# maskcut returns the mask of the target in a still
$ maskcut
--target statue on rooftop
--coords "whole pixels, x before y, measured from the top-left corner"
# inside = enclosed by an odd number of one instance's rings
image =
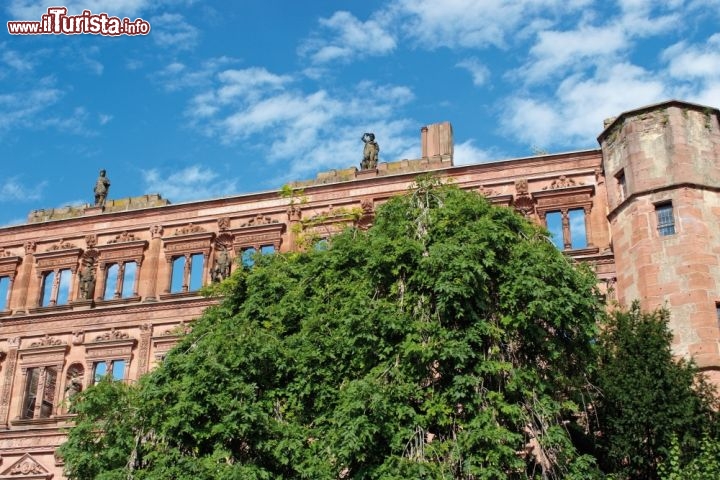
[[[103,168],[99,173],[99,176],[97,180],[94,188],[95,202],[95,206],[104,207],[109,189],[110,185],[110,181],[106,176],[106,172]]]
[[[361,169],[363,170],[377,168],[379,149],[379,145],[375,141],[375,137],[374,133],[363,133],[362,140],[365,144],[363,152],[363,159],[361,163]]]

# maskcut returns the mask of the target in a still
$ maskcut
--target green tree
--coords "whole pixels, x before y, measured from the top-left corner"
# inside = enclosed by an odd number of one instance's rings
[[[689,459],[683,453],[676,435],[672,437],[668,458],[658,466],[661,480],[703,480],[720,478],[720,441],[713,439],[706,433],[701,440],[698,451]]]
[[[598,458],[605,472],[614,473],[616,478],[653,479],[659,478],[658,465],[667,458],[674,441],[677,445],[676,460],[682,465],[700,453],[700,443],[705,431],[709,430],[716,436],[718,423],[714,391],[692,362],[674,358],[671,350],[672,334],[668,328],[669,315],[666,309],[644,314],[636,301],[629,310],[616,310],[609,315],[600,335],[599,362],[596,381],[600,394],[596,403],[600,435],[598,439]]]
[[[224,297],[222,304],[208,310],[160,366],[132,387],[116,386],[131,402],[112,401],[113,390],[92,388],[80,395],[75,408],[77,425],[61,450],[70,479],[123,478],[150,479],[412,479],[591,478],[597,474],[592,457],[579,455],[568,432],[576,426],[587,383],[584,372],[593,364],[596,320],[602,309],[594,290],[596,279],[586,268],[576,268],[547,240],[546,233],[509,209],[492,206],[481,196],[423,179],[410,194],[390,200],[379,210],[373,227],[367,231],[351,229],[333,238],[327,250],[258,257],[253,269],[239,269],[213,292]],[[101,420],[121,416],[131,412],[122,430],[109,437]]]

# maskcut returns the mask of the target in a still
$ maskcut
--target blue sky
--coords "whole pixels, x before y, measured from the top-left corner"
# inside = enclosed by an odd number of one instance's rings
[[[48,7],[60,3],[31,0],[3,0],[0,13],[0,226],[24,222],[30,210],[93,202],[92,190],[99,168],[106,168],[111,182],[111,199],[157,192],[176,202],[278,188],[287,181],[314,177],[318,171],[360,165],[363,132],[374,132],[381,149],[380,162],[419,157],[419,128],[426,124],[449,120],[455,129],[455,163],[471,163],[530,155],[539,150],[551,152],[595,148],[603,119],[642,105],[674,98],[720,107],[720,0],[633,0],[611,1],[571,0],[321,0],[315,1],[69,0],[64,4],[72,15],[84,10],[151,22],[148,36],[43,35],[29,36],[9,35],[5,23],[11,20],[39,20]]]

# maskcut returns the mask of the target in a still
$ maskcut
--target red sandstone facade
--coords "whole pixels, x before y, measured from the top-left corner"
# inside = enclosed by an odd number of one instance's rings
[[[358,171],[354,168],[321,173],[316,180],[294,184],[303,191],[287,198],[275,191],[174,205],[154,196],[108,201],[105,206],[32,212],[28,224],[0,229],[0,353],[0,478],[61,479],[63,462],[54,454],[70,421],[65,397],[92,384],[97,376],[107,374],[131,381],[154,367],[211,300],[198,296],[196,288],[223,274],[223,254],[235,262],[233,268],[252,251],[289,251],[303,248],[309,240],[327,237],[349,225],[370,226],[375,209],[390,197],[406,191],[420,171],[431,171],[463,188],[480,192],[494,203],[513,208],[552,231],[555,244],[569,256],[594,266],[603,292],[624,304],[638,298],[645,308],[669,307],[677,354],[691,356],[720,384],[720,328],[718,321],[720,294],[720,141],[719,110],[675,101],[626,112],[607,124],[599,139],[601,149],[524,158],[476,165],[453,166],[452,130],[446,122],[421,129],[422,159],[378,164],[377,169]]]

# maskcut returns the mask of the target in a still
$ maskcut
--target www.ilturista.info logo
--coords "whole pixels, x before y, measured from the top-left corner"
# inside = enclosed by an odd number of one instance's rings
[[[125,35],[147,35],[151,28],[149,22],[139,18],[132,21],[126,17],[122,19],[105,13],[94,14],[89,10],[85,10],[79,15],[67,15],[67,8],[58,6],[47,8],[47,14],[43,14],[40,21],[7,21],[8,32],[13,35],[31,35],[64,34],[68,35],[77,34],[90,34],[114,36]]]

